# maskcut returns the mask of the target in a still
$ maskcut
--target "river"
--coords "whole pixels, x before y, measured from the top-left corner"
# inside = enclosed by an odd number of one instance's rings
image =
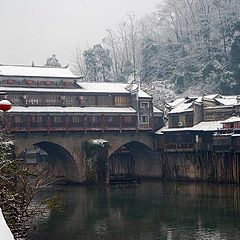
[[[100,239],[109,240],[219,240],[240,240],[240,187],[228,185],[185,183],[153,182],[145,182],[137,185],[125,186],[97,187],[98,186],[83,187],[59,187],[43,192],[38,198],[51,194],[58,195],[61,199],[62,203],[60,208],[54,210],[44,217],[39,220],[35,230],[30,232],[27,240],[96,240]]]

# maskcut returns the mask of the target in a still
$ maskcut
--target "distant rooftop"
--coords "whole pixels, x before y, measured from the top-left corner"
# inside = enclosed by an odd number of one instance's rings
[[[12,76],[19,77],[42,77],[61,78],[71,78],[78,79],[82,77],[73,74],[68,67],[64,67],[56,68],[40,66],[32,66],[14,65],[0,65],[0,76],[4,76],[8,77]]]
[[[184,98],[179,98],[172,102],[167,103],[167,106],[170,106],[171,108],[169,113],[177,113],[190,111],[193,109],[191,108],[193,103],[198,104],[202,104],[204,100],[205,101],[210,101],[215,104],[215,106],[207,107],[205,108],[208,109],[216,107],[214,108],[228,107],[238,105],[240,104],[240,99],[238,95],[224,95],[217,94],[213,94],[209,95],[205,95],[197,97],[191,97],[188,96]]]

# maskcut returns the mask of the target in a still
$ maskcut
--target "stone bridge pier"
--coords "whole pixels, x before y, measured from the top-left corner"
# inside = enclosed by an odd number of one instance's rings
[[[87,181],[86,153],[84,143],[93,139],[102,139],[108,142],[108,148],[107,157],[109,162],[116,151],[123,146],[129,150],[135,162],[135,171],[138,176],[149,178],[160,178],[162,175],[162,164],[157,156],[157,153],[153,151],[153,136],[151,132],[143,132],[92,132],[82,133],[76,132],[66,133],[56,132],[45,134],[47,133],[35,133],[27,134],[19,133],[14,135],[14,139],[15,143],[17,156],[21,155],[25,150],[34,145],[39,147],[49,154],[49,166],[50,164],[54,175],[63,177],[66,182],[83,183]]]

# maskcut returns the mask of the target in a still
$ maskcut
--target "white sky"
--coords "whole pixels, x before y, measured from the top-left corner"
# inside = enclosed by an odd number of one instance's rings
[[[33,59],[36,65],[41,65],[45,64],[46,58],[55,53],[62,65],[69,63],[71,56],[71,52],[75,47],[79,46],[84,49],[98,43],[107,35],[106,29],[116,29],[119,23],[125,19],[127,13],[134,13],[137,18],[141,17],[154,11],[154,9],[162,0],[0,0],[0,64],[31,64]]]

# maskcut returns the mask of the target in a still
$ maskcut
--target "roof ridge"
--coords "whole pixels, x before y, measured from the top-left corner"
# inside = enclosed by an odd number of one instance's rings
[[[40,65],[33,65],[35,66],[30,65],[16,64],[10,64],[12,65],[8,64],[0,64],[0,66],[15,67],[24,67],[39,68],[48,68],[61,69],[65,69],[69,67],[69,65],[59,67],[55,67]]]

